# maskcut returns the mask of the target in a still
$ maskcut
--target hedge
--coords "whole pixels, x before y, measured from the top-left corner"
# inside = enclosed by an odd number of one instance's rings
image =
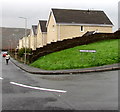
[[[92,35],[79,37],[75,37],[72,39],[67,39],[62,41],[54,42],[50,43],[52,44],[47,44],[47,45],[41,48],[38,48],[34,51],[33,52],[30,61],[31,59],[31,63],[32,62],[36,60],[40,57],[54,52],[66,49],[75,47],[76,46],[83,45],[99,41],[103,40],[116,39],[120,39],[120,31],[118,31],[114,33],[97,33]]]

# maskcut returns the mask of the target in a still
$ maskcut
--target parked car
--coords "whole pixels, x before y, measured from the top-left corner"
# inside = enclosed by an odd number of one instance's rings
[[[5,57],[7,53],[8,52],[3,52],[2,56]]]

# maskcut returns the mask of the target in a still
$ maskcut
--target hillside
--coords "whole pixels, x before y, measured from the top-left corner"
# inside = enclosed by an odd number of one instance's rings
[[[68,49],[53,53],[49,54],[45,56],[41,57],[37,60],[31,64],[29,65],[32,66],[43,69],[50,70],[68,69],[86,68],[88,67],[99,66],[110,64],[117,63],[120,61],[118,58],[118,40],[120,40],[120,39],[114,39],[112,40],[106,40],[94,43],[89,44],[87,45],[83,45]],[[80,50],[96,50],[96,53],[80,53],[79,49]]]
[[[10,48],[10,43],[12,48],[12,49],[16,48],[17,44],[18,44],[18,40],[24,36],[25,34],[25,29],[23,28],[14,28],[0,27],[0,39],[2,42],[2,49],[4,50],[8,50],[6,49]],[[29,28],[28,30],[28,34],[30,32]]]

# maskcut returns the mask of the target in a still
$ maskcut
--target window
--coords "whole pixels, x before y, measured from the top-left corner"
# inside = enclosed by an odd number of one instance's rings
[[[82,32],[84,32],[84,27],[82,25],[80,28],[81,33]]]

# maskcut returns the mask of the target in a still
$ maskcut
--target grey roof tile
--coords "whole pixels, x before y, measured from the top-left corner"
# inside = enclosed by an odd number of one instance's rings
[[[42,33],[43,32],[47,32],[47,28],[46,25],[47,21],[45,20],[39,20],[40,25]]]
[[[65,23],[80,24],[102,24],[109,25],[113,25],[109,18],[107,16],[103,11],[91,10],[81,10],[65,9],[52,9],[52,11],[55,17],[56,22],[59,23]]]
[[[32,25],[32,27],[34,35],[37,35],[37,25]]]

